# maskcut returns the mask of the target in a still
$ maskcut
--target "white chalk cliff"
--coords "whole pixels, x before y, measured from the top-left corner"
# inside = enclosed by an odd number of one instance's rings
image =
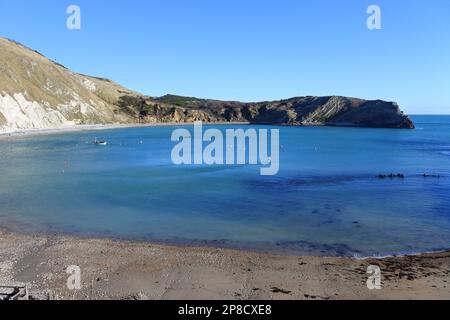
[[[0,38],[0,132],[9,132],[25,129],[54,128],[84,124],[98,124],[130,122],[134,120],[124,113],[118,112],[117,101],[121,95],[136,95],[136,93],[124,88],[113,82],[108,80],[77,74],[46,58],[37,52],[11,40]]]
[[[46,129],[88,124],[147,123],[165,122],[188,123],[196,121],[213,122],[241,122],[303,126],[316,125],[370,127],[395,128],[414,128],[412,121],[402,112],[396,103],[377,100],[371,101],[360,99],[335,96],[323,97],[297,97],[289,99],[269,102],[246,103],[192,98],[169,95],[157,98],[147,97],[127,89],[109,80],[74,73],[63,66],[48,59],[39,53],[11,40],[0,38],[0,133],[29,129]]]

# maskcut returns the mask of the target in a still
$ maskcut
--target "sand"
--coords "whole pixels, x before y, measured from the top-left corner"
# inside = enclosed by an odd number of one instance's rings
[[[199,247],[180,247],[140,242],[134,242],[105,239],[88,239],[56,235],[25,235],[2,230],[0,234],[0,285],[28,285],[32,297],[39,299],[170,299],[298,299],[318,300],[351,299],[450,299],[450,252],[426,254],[415,256],[360,260],[347,258],[287,256],[236,250]],[[366,269],[371,264],[380,266],[382,275],[381,290],[368,290]],[[81,290],[68,290],[66,267],[77,264],[81,270]]]
[[[48,135],[61,134],[73,132],[92,131],[96,131],[114,129],[128,128],[141,127],[147,127],[166,126],[177,125],[172,123],[168,123],[166,124],[109,124],[81,125],[60,127],[56,128],[36,129],[31,129],[0,133],[0,140],[13,140],[19,138],[29,138],[37,136]]]
[[[412,256],[362,260],[330,257],[308,257],[266,254],[248,251],[199,247],[166,246],[152,243],[122,241],[107,239],[89,239],[55,235],[24,235],[0,229],[0,285],[28,285],[32,298],[39,299],[224,299],[292,299],[323,300],[346,299],[450,299],[450,252],[435,253]],[[52,129],[30,130],[12,133],[0,134],[0,140],[8,140],[39,135],[145,126],[159,126],[155,125],[91,125]],[[382,290],[369,290],[366,283],[368,277],[367,268],[370,264],[381,267]],[[68,275],[65,270],[73,264],[81,268],[81,290],[68,290],[67,285]]]
[[[174,122],[172,123],[152,123],[140,124],[136,123],[118,124],[103,124],[81,125],[66,126],[62,127],[52,128],[30,129],[7,132],[2,132],[0,129],[0,141],[11,140],[22,138],[29,138],[37,136],[61,134],[73,132],[96,131],[116,129],[135,128],[155,127],[174,126],[192,126],[194,123],[184,123]],[[207,125],[248,125],[248,122],[208,122]]]

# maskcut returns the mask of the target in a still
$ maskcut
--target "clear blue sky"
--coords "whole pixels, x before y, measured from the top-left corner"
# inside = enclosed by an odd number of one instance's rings
[[[0,0],[0,35],[22,42],[78,72],[110,78],[132,89],[154,96],[170,93],[191,96],[248,101],[278,99],[301,95],[341,95],[397,101],[408,113],[450,113],[450,0],[196,0]],[[79,32],[66,29],[66,9],[71,3],[82,7],[82,28]],[[366,26],[367,8],[371,4],[380,5],[382,12],[382,30],[368,30]]]

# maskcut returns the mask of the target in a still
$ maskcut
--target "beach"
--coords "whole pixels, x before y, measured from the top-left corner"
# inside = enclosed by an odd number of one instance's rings
[[[135,128],[157,127],[180,126],[193,126],[194,123],[169,122],[165,123],[129,123],[107,124],[96,124],[74,125],[52,128],[48,128],[28,129],[7,131],[5,132],[0,131],[0,141],[11,140],[21,138],[29,138],[37,136],[61,134],[68,133],[88,131],[98,131],[118,129]],[[250,124],[247,122],[213,122],[207,124],[216,125],[243,125]]]
[[[238,1],[181,3],[168,1],[111,2],[107,7],[80,1],[66,6],[47,1],[34,6],[22,0],[10,1],[0,22],[0,261],[0,300],[78,301],[93,300],[129,300],[174,301],[180,317],[220,316],[209,302],[197,308],[187,300],[217,300],[230,309],[221,316],[276,316],[275,300],[309,301],[382,300],[450,300],[450,66],[447,62],[450,51],[450,1],[408,5],[393,1],[376,4],[328,1],[286,1],[255,5]],[[304,311],[293,303],[294,314]]]
[[[0,284],[27,284],[31,297],[37,299],[131,299],[135,300],[210,299],[258,299],[271,300],[288,299],[311,300],[368,299],[450,299],[450,252],[434,253],[412,256],[357,260],[348,258],[291,256],[267,254],[248,251],[201,247],[169,246],[149,243],[52,235],[25,235],[2,230],[0,234]],[[366,285],[368,276],[366,272],[369,265],[378,265],[381,270],[381,290],[369,290]],[[70,275],[66,273],[66,268],[73,265],[80,266],[82,290],[69,290],[66,284]]]
[[[283,167],[289,173],[272,179],[263,179],[248,168],[230,167],[223,170],[208,168],[176,170],[168,161],[170,152],[170,124],[156,125],[91,125],[45,130],[32,130],[0,135],[4,156],[0,161],[5,169],[0,187],[0,285],[27,285],[32,299],[85,300],[114,299],[155,300],[191,299],[334,300],[357,299],[450,299],[450,251],[407,256],[361,259],[347,257],[353,253],[357,256],[388,252],[425,252],[430,248],[448,248],[448,221],[447,217],[448,184],[445,173],[440,181],[416,176],[424,165],[420,161],[412,167],[410,159],[419,159],[405,146],[402,157],[395,153],[403,135],[411,141],[421,143],[423,135],[435,134],[437,128],[400,133],[392,140],[391,131],[325,128],[282,128],[285,137]],[[407,165],[406,179],[382,181],[374,177],[384,168],[369,161],[375,155],[371,150],[380,150],[377,163],[390,163],[399,158],[405,161],[389,167],[390,172],[400,172]],[[69,266],[79,266],[81,271],[81,290],[69,290],[66,283],[71,274],[65,273]],[[379,266],[381,271],[381,290],[368,290],[369,265]],[[446,168],[448,160],[436,146],[425,160],[436,168]],[[93,130],[118,129],[107,133],[109,145],[105,148],[92,147]],[[370,158],[348,156],[346,150],[357,141],[370,150]],[[317,164],[316,175],[310,176],[297,170],[304,167],[311,171],[311,164]],[[301,134],[309,135],[299,149],[298,138]],[[175,244],[158,242],[158,239],[173,239]],[[56,135],[37,139],[28,139],[37,135]],[[340,140],[331,139],[339,129]],[[146,126],[162,127],[144,131]],[[417,122],[429,123],[428,118]],[[89,233],[101,235],[98,239]]]

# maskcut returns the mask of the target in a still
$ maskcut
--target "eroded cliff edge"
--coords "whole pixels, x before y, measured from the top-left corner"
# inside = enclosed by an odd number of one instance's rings
[[[168,95],[158,98],[125,96],[120,98],[119,104],[121,111],[127,113],[143,122],[167,122],[188,123],[196,121],[213,122],[247,122],[255,124],[266,124],[316,126],[342,126],[388,128],[414,128],[414,124],[409,117],[402,112],[396,103],[378,100],[372,101],[338,96],[320,97],[298,97],[285,100],[254,103],[246,103],[200,99]]]
[[[11,40],[0,38],[0,132],[9,132],[30,129],[56,128],[86,124],[180,123],[190,123],[195,121],[214,122],[245,122],[259,124],[347,126],[389,128],[414,128],[414,124],[407,115],[403,114],[397,104],[380,100],[374,101],[335,96],[323,97],[298,97],[285,100],[251,103],[202,99],[169,95],[161,97],[148,97],[123,87],[109,80],[80,74],[71,71],[60,64],[48,59],[38,52]]]

